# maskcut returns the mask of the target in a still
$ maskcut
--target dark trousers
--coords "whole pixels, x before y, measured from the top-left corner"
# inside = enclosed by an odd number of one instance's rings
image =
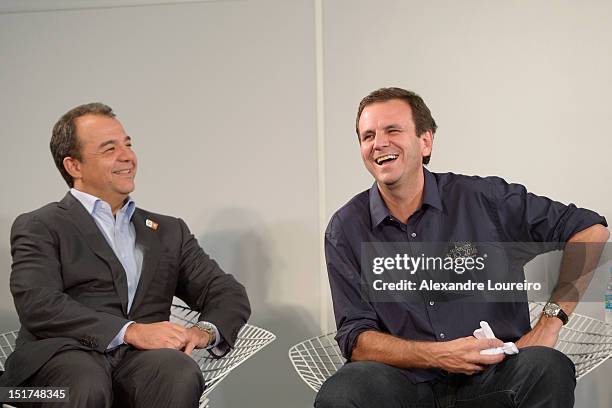
[[[531,347],[520,350],[519,354],[507,357],[503,362],[492,366],[481,373],[469,376],[457,374],[450,374],[446,377],[437,381],[413,384],[400,369],[381,363],[368,361],[352,362],[348,363],[324,383],[317,396],[314,404],[316,408],[421,408],[515,407],[520,408],[558,408],[573,407],[574,402],[575,374],[574,366],[570,359],[560,352],[549,347]]]
[[[70,350],[58,353],[51,359],[33,376],[23,386],[69,387],[69,402],[20,404],[20,407],[52,407],[63,408],[80,407],[95,408],[128,407],[132,408],[198,407],[199,399],[205,388],[202,374],[197,364],[193,359],[182,352],[170,349],[139,350],[126,346],[122,346],[106,354],[77,350]]]

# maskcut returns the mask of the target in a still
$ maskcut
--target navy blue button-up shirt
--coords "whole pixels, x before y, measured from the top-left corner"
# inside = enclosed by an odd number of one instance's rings
[[[370,189],[358,194],[332,216],[325,234],[326,259],[338,332],[336,338],[343,354],[349,359],[359,334],[368,330],[384,332],[402,338],[425,341],[445,341],[472,335],[481,320],[489,322],[496,336],[505,341],[515,341],[531,329],[527,302],[453,303],[437,302],[371,302],[363,294],[360,285],[362,242],[566,242],[576,233],[588,227],[599,223],[607,226],[605,219],[593,211],[559,203],[527,192],[523,185],[506,183],[502,178],[468,176],[446,173],[432,173],[424,169],[424,189],[422,205],[404,224],[391,215],[381,196],[376,183]],[[439,370],[410,369],[405,372],[413,382],[429,381],[439,376]]]

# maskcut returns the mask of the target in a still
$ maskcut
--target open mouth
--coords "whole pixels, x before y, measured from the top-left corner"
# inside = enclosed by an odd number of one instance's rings
[[[133,170],[131,169],[125,169],[123,170],[118,170],[113,172],[114,174],[123,175],[129,175],[133,173]]]
[[[375,159],[375,161],[378,165],[382,165],[385,163],[390,162],[395,160],[400,156],[396,154],[386,154],[388,155],[381,156]]]

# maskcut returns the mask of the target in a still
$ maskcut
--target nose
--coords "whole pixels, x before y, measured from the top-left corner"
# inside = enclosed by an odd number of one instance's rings
[[[118,157],[118,160],[123,161],[134,161],[136,157],[134,151],[128,146],[124,146],[120,147],[120,153]]]
[[[389,138],[385,131],[379,131],[381,132],[376,132],[376,134],[374,140],[374,149],[379,150],[384,147],[387,147],[389,144]]]

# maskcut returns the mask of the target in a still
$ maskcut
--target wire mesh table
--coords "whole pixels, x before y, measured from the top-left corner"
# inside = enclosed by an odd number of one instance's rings
[[[209,401],[208,396],[215,388],[229,373],[276,339],[276,335],[264,329],[247,324],[240,330],[233,349],[223,357],[219,359],[212,358],[206,350],[194,350],[191,357],[197,362],[202,372],[207,387],[200,399],[199,408],[209,407]],[[190,326],[196,323],[200,313],[180,305],[172,305],[170,321],[185,326]],[[4,364],[9,354],[13,351],[18,331],[0,334],[0,370],[4,370]]]
[[[576,369],[576,379],[579,380],[612,356],[612,326],[599,320],[582,315],[573,313],[567,325],[563,326],[555,348],[565,354],[574,362]],[[346,360],[342,355],[334,338],[336,333],[332,332],[327,334],[311,338],[297,344],[290,348],[289,357],[296,371],[302,380],[317,393],[323,383],[341,367],[345,364]],[[531,325],[535,325],[542,311],[544,303],[529,302]]]

